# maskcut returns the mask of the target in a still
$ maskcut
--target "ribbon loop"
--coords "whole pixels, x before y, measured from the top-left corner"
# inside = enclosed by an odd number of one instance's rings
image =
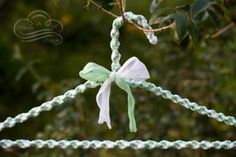
[[[148,71],[145,65],[136,57],[130,57],[132,58],[128,59],[118,71],[117,74],[120,77],[124,79],[141,80],[145,80],[150,78],[149,72]]]
[[[109,76],[111,72],[105,68],[104,67],[92,62],[87,63],[86,65],[80,73],[79,72],[80,77],[86,80],[97,82],[102,82],[106,80]]]

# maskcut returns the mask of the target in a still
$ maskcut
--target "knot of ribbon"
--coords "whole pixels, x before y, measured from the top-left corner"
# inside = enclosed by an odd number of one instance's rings
[[[118,71],[112,71],[112,72],[102,66],[92,62],[89,62],[83,69],[79,74],[81,78],[85,79],[89,81],[99,82],[103,82],[97,94],[96,99],[97,104],[100,110],[98,122],[100,124],[106,122],[107,126],[111,129],[110,115],[109,100],[110,98],[111,84],[114,80],[115,82],[119,88],[123,89],[127,94],[128,100],[128,110],[129,124],[130,132],[136,132],[137,130],[134,113],[135,105],[135,101],[130,88],[129,85],[126,80],[128,79],[130,80],[143,81],[149,78],[150,78],[149,72],[148,71],[146,67],[139,59],[135,57],[131,57],[124,63]]]

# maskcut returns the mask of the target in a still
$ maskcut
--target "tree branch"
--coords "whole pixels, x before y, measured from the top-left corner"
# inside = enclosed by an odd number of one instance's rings
[[[174,23],[172,23],[166,26],[160,28],[152,29],[146,29],[136,23],[132,22],[127,22],[132,25],[139,30],[146,32],[161,32],[165,30],[173,27],[174,25]],[[113,17],[113,18],[117,18],[118,16],[115,14],[105,9],[101,6],[92,0],[89,0],[91,4],[92,4],[100,10],[109,15]],[[123,5],[123,7],[118,7],[121,8],[120,11],[122,10],[121,16],[122,15],[124,15],[124,6],[122,2],[121,5]],[[118,3],[116,4],[120,5],[120,3],[122,1],[118,0],[116,1],[121,1]],[[122,17],[125,19],[123,16]]]
[[[125,20],[124,14],[125,10],[124,9],[123,0],[116,0],[116,2],[119,8],[120,12],[121,15],[123,20],[124,24],[126,23],[126,18]]]
[[[174,25],[174,23],[172,23],[166,26],[160,27],[162,28],[150,29],[146,29],[142,27],[136,23],[130,23],[132,24],[138,29],[143,31],[146,32],[161,32],[165,30],[173,27]]]
[[[108,11],[108,10],[105,9],[101,6],[92,0],[89,0],[90,4],[91,3],[95,6],[100,10],[115,18],[118,17],[117,15],[113,14],[113,13]]]
[[[212,35],[211,34],[211,38],[215,38],[219,36],[226,31],[232,27],[236,25],[234,24],[236,23],[232,22],[226,26],[218,31]]]

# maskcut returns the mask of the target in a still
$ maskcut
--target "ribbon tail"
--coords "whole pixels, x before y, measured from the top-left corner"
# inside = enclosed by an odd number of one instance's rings
[[[103,124],[105,121],[109,129],[111,129],[110,114],[109,102],[111,87],[111,80],[107,79],[102,85],[96,97],[97,104],[100,109],[98,124]]]
[[[136,132],[137,130],[135,118],[134,114],[135,104],[135,100],[133,96],[130,88],[128,84],[129,83],[127,83],[121,78],[117,77],[116,76],[115,81],[119,88],[123,89],[127,94],[128,100],[128,110],[129,124],[130,132]]]

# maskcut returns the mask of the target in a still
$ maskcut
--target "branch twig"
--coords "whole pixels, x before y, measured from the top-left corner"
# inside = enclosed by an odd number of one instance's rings
[[[124,9],[123,0],[116,0],[116,2],[119,8],[120,12],[121,15],[123,20],[124,24],[126,23],[126,18],[125,20],[124,14],[125,10]]]
[[[165,30],[173,27],[174,25],[174,23],[172,23],[166,26],[160,27],[162,28],[150,29],[146,29],[142,27],[136,23],[130,23],[132,24],[138,29],[143,31],[146,32],[161,32]]]
[[[136,23],[129,22],[129,24],[133,25],[135,27],[139,30],[146,32],[161,32],[165,30],[173,27],[174,25],[174,23],[172,23],[166,26],[160,28],[152,29],[146,29]],[[101,6],[92,0],[90,0],[91,5],[92,4],[100,10],[109,15],[115,18],[119,17],[118,16],[111,12],[105,9]],[[122,7],[118,7],[121,8],[122,12],[121,15],[123,15],[124,8]],[[120,5],[120,3],[116,3],[119,5]],[[120,0],[116,0],[118,1]]]
[[[234,24],[236,23],[232,22],[226,26],[218,31],[212,35],[211,34],[211,38],[215,38],[219,36],[226,31],[236,25]]]
[[[117,15],[113,14],[113,13],[108,11],[108,10],[105,9],[101,6],[92,0],[90,0],[90,4],[91,3],[95,6],[100,10],[106,13],[115,18],[118,17]]]
[[[28,66],[28,70],[31,75],[32,75],[33,79],[34,79],[39,82],[42,86],[43,87],[50,92],[52,92],[51,88],[50,87],[43,79],[35,69],[34,66],[29,64],[27,60],[26,60],[24,56],[21,52],[20,48],[17,46],[13,47],[15,48],[15,51],[17,51],[21,57],[20,58],[21,63],[25,66]]]

